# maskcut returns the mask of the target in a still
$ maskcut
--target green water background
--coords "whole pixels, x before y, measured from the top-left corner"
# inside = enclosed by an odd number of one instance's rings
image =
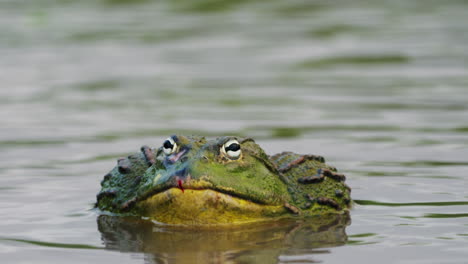
[[[104,243],[96,225],[97,212],[91,210],[102,177],[115,163],[116,158],[136,151],[144,144],[156,147],[170,134],[230,135],[251,136],[270,154],[286,150],[321,155],[347,175],[357,204],[351,213],[352,224],[345,229],[348,236],[346,244],[322,244],[327,250],[317,250],[317,244],[297,248],[298,241],[281,245],[276,262],[371,263],[465,263],[468,256],[468,5],[466,1],[295,1],[275,1],[175,0],[171,1],[89,0],[76,1],[58,0],[0,0],[0,253],[3,263],[35,262],[98,263],[183,263],[174,256],[190,247],[190,243],[172,249],[174,255],[148,253],[140,247],[113,247]],[[212,249],[217,254],[205,254],[209,249],[192,250],[192,257],[199,253],[199,261],[209,263],[229,262],[240,263],[239,257],[271,253],[268,245],[251,251],[239,251],[234,257],[229,250]],[[241,263],[261,263],[261,259],[250,258]]]

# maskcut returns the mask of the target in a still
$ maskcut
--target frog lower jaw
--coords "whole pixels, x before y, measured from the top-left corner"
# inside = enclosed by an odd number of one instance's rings
[[[246,223],[265,220],[283,216],[290,214],[288,210],[282,205],[264,205],[209,189],[181,189],[174,187],[154,195],[138,203],[135,209],[140,214],[159,222],[177,225],[214,225],[238,223]]]

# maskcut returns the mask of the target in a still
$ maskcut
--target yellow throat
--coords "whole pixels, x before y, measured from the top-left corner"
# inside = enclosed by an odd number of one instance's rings
[[[151,218],[163,223],[180,224],[184,224],[191,223],[193,226],[198,224],[203,225],[209,224],[213,225],[239,223],[246,223],[264,220],[277,216],[281,216],[287,214],[286,208],[282,205],[266,205],[257,203],[212,190],[208,189],[197,190],[193,189],[188,189],[182,190],[178,188],[172,188],[156,194],[145,200],[140,202],[137,209],[143,215]]]

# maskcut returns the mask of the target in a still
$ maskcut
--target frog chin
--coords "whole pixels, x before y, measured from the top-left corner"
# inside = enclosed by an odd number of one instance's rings
[[[265,220],[274,217],[281,217],[288,214],[288,210],[281,205],[269,205],[258,203],[245,199],[233,196],[229,194],[210,189],[182,189],[177,187],[173,187],[162,192],[157,193],[146,199],[139,202],[136,209],[143,215],[159,222],[177,225],[183,225],[187,224],[192,225],[217,225],[237,223],[246,223]]]

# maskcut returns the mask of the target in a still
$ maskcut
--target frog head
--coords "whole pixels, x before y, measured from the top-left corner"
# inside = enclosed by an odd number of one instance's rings
[[[270,157],[250,138],[242,138],[231,136],[226,136],[211,140],[198,136],[185,136],[173,135],[164,141],[158,149],[142,148],[142,152],[120,159],[117,166],[103,178],[101,191],[98,195],[97,205],[100,209],[122,214],[139,215],[164,223],[177,224],[209,224],[242,223],[301,214],[301,209],[296,206],[309,205],[305,187],[300,185],[301,180],[297,177],[295,158],[292,163],[283,165],[285,156],[291,158],[288,153],[278,156]],[[318,169],[312,166],[314,173]],[[298,156],[305,160],[304,156]]]

